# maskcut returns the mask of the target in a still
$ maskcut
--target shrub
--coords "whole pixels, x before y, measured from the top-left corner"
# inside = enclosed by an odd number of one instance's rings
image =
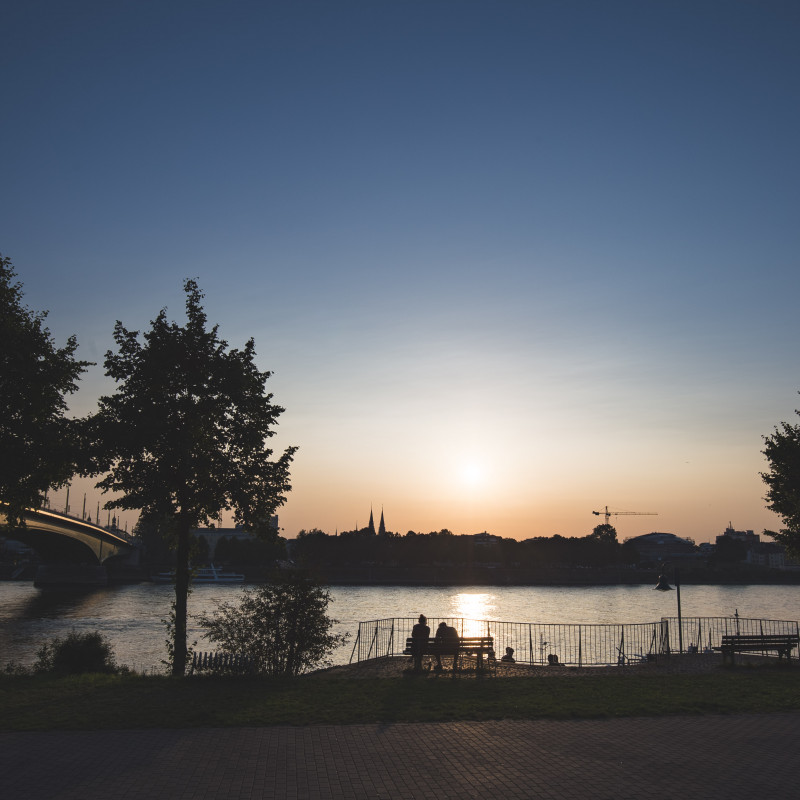
[[[218,603],[212,616],[202,615],[198,618],[199,625],[206,630],[208,639],[219,644],[223,652],[247,657],[257,673],[278,676],[295,676],[314,668],[329,665],[331,651],[346,642],[348,635],[332,634],[329,629],[338,621],[328,617],[326,612],[330,599],[329,591],[297,572],[281,573],[273,582],[253,590],[243,590],[240,603]]]
[[[30,670],[23,665],[15,661],[10,661],[5,664],[2,670],[2,674],[9,676],[23,676],[29,674]]]
[[[37,661],[34,667],[34,671],[66,675],[89,673],[114,673],[119,671],[110,642],[100,632],[82,633],[72,631],[63,639],[57,637],[44,644],[37,653]]]

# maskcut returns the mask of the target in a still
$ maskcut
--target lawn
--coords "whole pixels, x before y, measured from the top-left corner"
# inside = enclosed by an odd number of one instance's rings
[[[368,723],[512,719],[555,719],[763,712],[800,709],[800,668],[739,668],[701,675],[638,675],[532,678],[488,678],[477,680],[433,680],[415,677],[362,679],[334,678],[322,680],[310,676],[282,681],[251,678],[175,678],[131,675],[92,675],[65,677],[0,675],[0,730],[89,730],[139,728],[169,728]]]

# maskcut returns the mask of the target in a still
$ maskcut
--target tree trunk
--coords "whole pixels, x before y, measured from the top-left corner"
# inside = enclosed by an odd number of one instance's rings
[[[172,675],[181,677],[185,675],[187,657],[187,611],[190,574],[189,569],[189,546],[190,530],[189,525],[179,518],[177,530],[177,539],[175,585],[175,617],[173,651]]]

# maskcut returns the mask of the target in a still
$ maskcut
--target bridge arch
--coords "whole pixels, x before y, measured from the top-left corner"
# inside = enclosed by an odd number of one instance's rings
[[[104,564],[110,558],[129,554],[134,546],[118,533],[85,521],[52,511],[28,509],[24,514],[26,527],[0,531],[9,538],[22,542],[36,551],[44,561],[52,562]],[[0,507],[0,526],[6,526],[6,515]]]

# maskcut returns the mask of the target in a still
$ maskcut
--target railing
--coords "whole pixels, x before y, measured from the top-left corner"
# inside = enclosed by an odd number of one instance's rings
[[[654,659],[678,651],[678,618],[662,618],[659,622],[628,624],[552,624],[507,622],[453,618],[429,618],[428,622],[433,636],[439,623],[443,621],[456,628],[461,636],[492,636],[498,659],[510,646],[514,651],[513,657],[517,663],[540,665],[555,663],[579,667],[586,666],[626,665]],[[721,636],[728,634],[799,634],[797,621],[750,619],[737,617],[681,618],[683,641],[687,652],[712,652],[721,645]],[[378,659],[402,654],[416,618],[390,618],[359,623],[359,628],[349,662]]]
[[[678,633],[679,621],[677,617],[661,618],[668,626],[668,638],[667,645],[670,650],[677,651],[679,641],[684,642],[684,652],[709,652],[719,648],[723,635],[800,635],[800,625],[797,621],[775,620],[739,617],[738,614],[732,617],[682,617],[680,621],[680,637]]]
[[[472,620],[460,618],[428,618],[428,624],[434,634],[439,623],[443,621],[456,628],[461,636],[492,636],[498,659],[509,647],[513,649],[516,663],[539,664],[557,663],[578,666],[621,665],[640,662],[668,652],[668,624],[664,621],[650,623],[605,625],[585,624],[543,624]],[[364,661],[402,654],[407,638],[417,620],[413,618],[391,618],[360,623],[350,661]]]

